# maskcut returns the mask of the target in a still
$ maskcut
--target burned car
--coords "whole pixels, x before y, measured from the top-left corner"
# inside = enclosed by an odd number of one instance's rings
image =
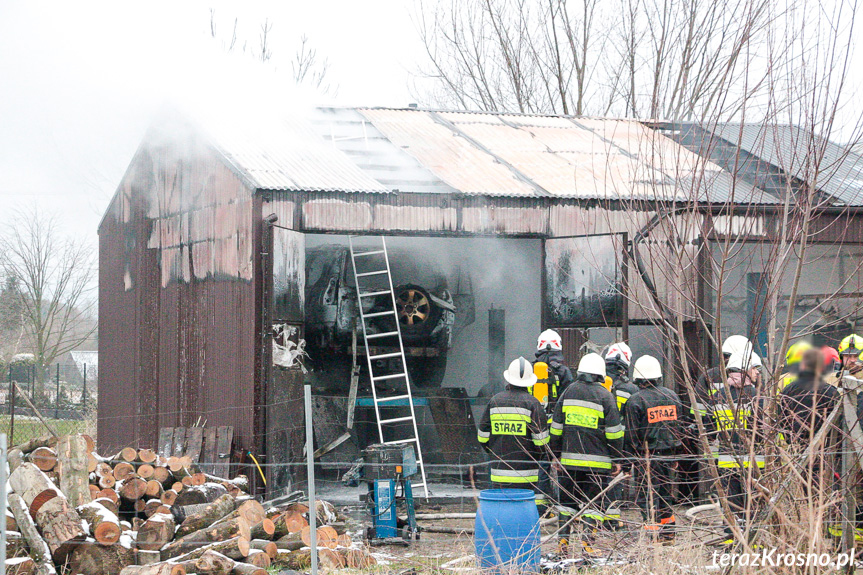
[[[306,253],[306,339],[309,356],[316,371],[343,371],[345,359],[352,360],[354,333],[356,329],[359,356],[368,352],[362,347],[363,338],[358,299],[362,300],[363,314],[368,315],[383,309],[393,309],[389,293],[368,297],[358,298],[349,248],[342,245],[324,245],[308,249]],[[456,316],[456,307],[445,276],[440,270],[426,262],[420,263],[415,255],[403,250],[389,249],[389,260],[396,305],[396,315],[402,336],[411,384],[419,388],[440,386],[445,372],[447,353],[451,345]],[[367,318],[369,334],[390,332],[394,329],[391,316]],[[370,349],[372,355],[384,354],[393,349],[394,343],[391,339]],[[334,374],[333,384],[348,383],[350,378]],[[399,362],[400,358],[379,361]],[[364,366],[365,358],[358,362]]]

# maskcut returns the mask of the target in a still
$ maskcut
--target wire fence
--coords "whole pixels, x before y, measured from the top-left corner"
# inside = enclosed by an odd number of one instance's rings
[[[0,381],[0,433],[6,433],[10,445],[22,443],[30,439],[52,433],[59,435],[78,433],[94,434],[96,417],[96,373],[94,368],[84,365],[55,363],[45,369],[29,364],[10,365],[0,376],[5,376],[5,381]]]

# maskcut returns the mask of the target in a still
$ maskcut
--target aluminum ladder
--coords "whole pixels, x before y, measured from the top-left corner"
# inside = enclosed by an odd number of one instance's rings
[[[379,235],[380,245],[358,247],[354,241],[359,238],[369,238],[369,236],[349,236],[350,251],[364,341],[380,443],[387,445],[414,444],[418,469],[421,475],[421,482],[412,484],[413,488],[423,487],[426,499],[429,494],[405,355],[385,238]],[[399,402],[407,401],[408,415],[383,419],[381,415],[381,408],[400,407]],[[375,298],[378,303],[385,300],[386,304],[366,314],[363,305],[365,298]],[[397,351],[372,355],[373,346],[380,341],[388,341],[387,347],[397,348]],[[392,370],[374,368],[377,361],[395,359],[400,367]],[[395,390],[395,395],[379,396],[376,384],[384,382]],[[403,430],[409,421],[411,433],[406,437],[391,439],[398,425]],[[385,329],[371,333],[369,320],[382,318],[379,322],[386,325]]]

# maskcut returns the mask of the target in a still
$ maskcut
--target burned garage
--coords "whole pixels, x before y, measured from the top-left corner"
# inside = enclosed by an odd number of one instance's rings
[[[349,463],[363,447],[380,439],[409,441],[417,433],[425,462],[443,474],[482,460],[473,421],[490,396],[503,388],[502,372],[511,358],[532,356],[540,330],[551,327],[562,333],[567,363],[616,340],[629,341],[636,355],[648,352],[662,359],[669,380],[710,365],[709,340],[742,331],[766,345],[772,328],[765,316],[766,282],[783,282],[764,275],[764,242],[778,234],[783,195],[761,177],[789,178],[754,139],[739,163],[715,146],[728,145],[721,135],[694,127],[553,116],[441,112],[415,109],[325,108],[307,116],[255,125],[196,122],[174,116],[154,125],[139,148],[101,223],[99,280],[99,437],[101,445],[155,445],[161,427],[230,427],[233,447],[219,456],[251,476],[267,476],[258,491],[287,489],[303,470],[302,384],[311,383],[315,396],[316,444],[323,465]],[[856,219],[857,190],[824,190],[833,199],[813,222],[816,244],[841,244],[845,254],[820,260],[829,288],[811,286],[811,307],[792,310],[794,318],[829,338],[838,326],[857,322],[863,275],[848,270],[863,241]],[[736,273],[727,283],[709,281],[730,237],[735,244]],[[821,309],[818,298],[831,291],[847,294],[839,308]],[[684,354],[662,335],[669,324],[682,327]],[[677,221],[675,238],[663,222]],[[778,312],[787,313],[787,301],[779,297]],[[734,297],[716,300],[723,287]]]

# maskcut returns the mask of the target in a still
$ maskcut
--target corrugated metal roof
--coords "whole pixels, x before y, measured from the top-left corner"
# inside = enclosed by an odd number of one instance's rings
[[[359,167],[343,153],[323,140],[307,121],[296,118],[287,118],[281,121],[252,123],[246,122],[208,122],[205,129],[216,147],[222,152],[237,171],[258,189],[307,191],[385,192],[390,190]]]
[[[863,158],[852,150],[838,145],[798,127],[789,125],[774,125],[727,123],[703,127],[721,138],[766,161],[780,169],[806,182],[813,182],[819,190],[833,197],[838,203],[850,205],[863,205]]]

